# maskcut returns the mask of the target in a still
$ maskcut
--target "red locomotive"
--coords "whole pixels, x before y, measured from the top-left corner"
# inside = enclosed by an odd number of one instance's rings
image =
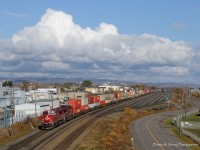
[[[63,105],[59,107],[58,108],[44,111],[41,117],[41,121],[42,121],[41,125],[38,127],[42,130],[47,129],[51,129],[58,126],[63,123],[67,120],[68,120],[74,117],[75,113],[74,115],[74,110],[72,106],[64,105],[63,107]]]
[[[44,111],[41,117],[41,122],[42,120],[41,126],[40,124],[39,129],[43,130],[46,129],[52,129],[69,120],[75,117],[76,116],[80,115],[83,111],[81,109],[81,100],[77,99],[71,99],[73,100],[68,100],[68,104],[70,105],[61,105],[60,107],[53,109]]]

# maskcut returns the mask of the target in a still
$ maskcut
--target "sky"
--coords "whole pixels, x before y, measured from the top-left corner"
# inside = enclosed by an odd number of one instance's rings
[[[16,77],[59,77],[68,78],[73,77],[110,79],[141,82],[154,82],[189,83],[200,84],[200,40],[198,35],[200,35],[200,0],[137,0],[103,0],[99,1],[95,0],[86,0],[82,1],[74,0],[48,0],[42,1],[36,0],[32,1],[22,0],[17,1],[11,0],[1,1],[0,10],[0,77],[5,77],[9,78]]]

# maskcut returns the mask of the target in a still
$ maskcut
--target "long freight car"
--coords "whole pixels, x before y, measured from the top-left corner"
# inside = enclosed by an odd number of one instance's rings
[[[124,93],[120,92],[116,92],[114,93],[105,94],[99,95],[95,95],[89,96],[85,98],[75,99],[71,99],[67,100],[67,105],[62,105],[59,107],[55,109],[47,110],[49,111],[44,111],[41,117],[41,125],[38,127],[42,130],[47,129],[52,129],[69,120],[73,118],[89,111],[93,110],[97,108],[103,107],[107,105],[115,103],[127,98],[135,96],[133,92],[128,92]],[[147,93],[147,91],[142,91],[141,94]]]

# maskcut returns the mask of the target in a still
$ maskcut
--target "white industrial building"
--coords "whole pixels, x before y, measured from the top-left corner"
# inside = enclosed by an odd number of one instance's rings
[[[3,107],[8,106],[12,104],[13,105],[17,105],[26,103],[25,91],[21,90],[20,88],[12,87],[13,88],[8,87],[4,87],[3,88],[2,83],[0,83],[0,107]]]
[[[106,85],[103,85],[99,86],[99,88],[103,88],[104,90],[104,92],[112,90],[115,91],[119,91],[120,90],[120,86]]]
[[[53,99],[40,99],[42,100],[37,100],[36,103],[37,105],[44,106],[49,106],[51,108],[57,108],[61,105],[59,104],[62,102],[57,99],[51,100]]]
[[[40,116],[44,110],[48,110],[51,108],[48,106],[44,106],[37,104],[32,103],[30,104],[26,104],[16,105],[15,108],[15,117],[26,117],[31,116],[29,117],[35,116],[35,114],[38,116]]]
[[[88,93],[89,92],[68,92],[64,93],[58,93],[57,97],[58,95],[58,99],[65,99],[65,97],[68,97],[70,99],[79,98],[83,98],[87,97]]]
[[[104,92],[103,88],[87,88],[86,86],[85,91],[92,93],[96,94],[94,93],[99,94],[100,94]]]
[[[26,98],[28,103],[27,104],[17,105],[15,107],[15,117],[22,118],[29,116],[30,117],[35,116],[35,112],[39,117],[41,115],[44,110],[48,110],[52,108],[56,108],[60,106],[60,101],[58,100],[57,93],[57,89],[40,89],[36,90],[31,90],[27,92],[26,93]]]
[[[47,88],[43,89],[45,88],[40,89],[42,88],[38,89],[35,91],[39,92],[43,93],[41,92],[51,93],[51,92],[55,94],[57,94],[58,93],[56,88]]]
[[[43,111],[48,110],[50,110],[50,106],[41,105],[32,103],[28,104],[27,103],[25,104],[17,105],[15,106],[15,110],[14,123],[17,122],[23,121],[29,117],[32,118],[30,117],[41,116],[43,112]]]
[[[47,99],[51,99],[53,100],[58,98],[57,93],[57,89],[53,88],[51,89],[43,89],[31,90],[27,92],[26,93],[26,98],[28,102],[31,102],[35,100],[37,101],[38,100]]]

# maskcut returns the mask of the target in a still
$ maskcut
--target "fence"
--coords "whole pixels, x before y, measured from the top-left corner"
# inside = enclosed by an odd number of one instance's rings
[[[29,115],[31,116],[17,117],[12,117],[14,118],[11,117],[6,119],[4,123],[4,120],[2,119],[0,119],[0,129],[3,128],[7,127],[18,122],[22,122],[27,120],[28,118],[32,118],[36,115]]]
[[[184,113],[183,112],[179,115],[173,118],[172,120],[172,124],[180,128],[181,123],[180,122],[181,118],[188,116],[189,116],[193,114],[198,113],[200,110],[199,109],[195,109],[193,110],[189,110],[188,112]],[[185,115],[186,115],[187,116],[185,116]]]
[[[12,125],[12,120],[10,118],[10,110],[3,110],[5,111],[1,111],[0,114],[0,128],[3,128],[10,125],[11,123]]]
[[[199,130],[200,128],[200,122],[190,121],[181,121],[181,126],[182,128],[191,129],[195,129]]]

